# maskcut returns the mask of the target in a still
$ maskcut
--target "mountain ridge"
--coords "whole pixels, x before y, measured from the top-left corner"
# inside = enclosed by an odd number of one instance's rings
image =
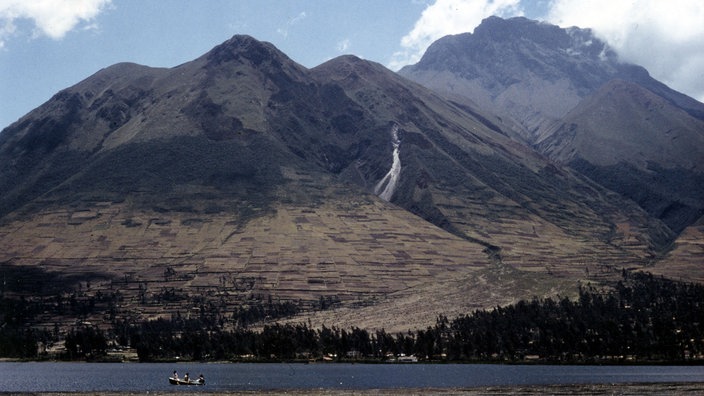
[[[542,136],[542,131],[554,121],[563,116],[583,98],[610,79],[617,78],[638,83],[665,98],[676,106],[682,108],[695,118],[704,119],[704,105],[689,97],[673,90],[651,77],[643,67],[620,62],[616,53],[588,29],[570,28],[564,29],[557,26],[520,17],[505,19],[497,17],[488,17],[473,32],[443,37],[432,44],[418,63],[402,68],[399,73],[445,94],[454,94],[478,101],[481,106],[515,118],[523,127],[522,135],[530,143]],[[518,93],[525,88],[522,83],[529,88],[533,85],[546,90],[545,94],[522,97]],[[546,101],[538,107],[531,106],[531,101]],[[561,84],[568,85],[555,92],[552,86]],[[457,75],[459,79],[449,79],[443,73]],[[516,93],[506,92],[512,86]],[[515,67],[522,64],[528,67]]]
[[[704,104],[671,89],[655,79],[642,67],[620,62],[618,55],[588,29],[565,28],[526,19],[489,17],[474,32],[444,37],[432,44],[418,63],[401,69],[400,73],[459,102],[469,100],[485,110],[499,114],[509,125],[512,118],[519,126],[513,138],[526,143],[552,160],[570,167],[612,190],[637,203],[651,215],[662,220],[677,234],[702,215],[704,204],[700,190],[703,174],[699,166],[704,162],[704,143],[702,139]]]
[[[124,63],[107,68],[68,88],[0,133],[0,189],[7,192],[0,200],[0,263],[4,268],[41,270],[68,278],[67,293],[91,285],[90,295],[120,289],[125,299],[117,318],[133,321],[177,316],[185,310],[213,309],[229,327],[227,312],[269,300],[296,302],[305,317],[335,318],[318,301],[331,301],[371,327],[382,328],[390,311],[400,313],[394,329],[432,324],[441,307],[457,312],[508,303],[523,298],[576,292],[579,281],[601,282],[619,274],[622,267],[641,268],[656,258],[673,235],[669,229],[638,206],[571,169],[559,165],[515,139],[510,124],[470,104],[446,101],[441,95],[374,63],[351,56],[337,58],[309,70],[297,64],[271,45],[247,36],[236,36],[196,59],[168,70]],[[392,193],[380,199],[373,189],[396,165],[397,175]],[[72,323],[70,318],[47,315],[40,323]],[[105,325],[104,312],[93,312],[90,319]],[[165,293],[180,302],[164,300]]]

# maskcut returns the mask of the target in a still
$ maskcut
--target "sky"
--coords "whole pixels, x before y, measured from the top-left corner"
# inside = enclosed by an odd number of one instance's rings
[[[704,1],[698,0],[197,0],[0,0],[0,129],[4,128],[49,99],[60,90],[72,86],[103,68],[119,62],[132,62],[155,67],[172,67],[194,59],[236,34],[246,34],[273,44],[295,61],[310,68],[342,54],[352,54],[381,64],[393,70],[417,62],[430,44],[444,35],[471,32],[485,18],[492,15],[504,17],[522,16],[567,27],[590,28],[617,51],[622,60],[644,66],[654,77],[675,89],[704,102]]]

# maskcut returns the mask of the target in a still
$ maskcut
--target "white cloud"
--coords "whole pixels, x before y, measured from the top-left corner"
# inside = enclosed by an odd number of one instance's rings
[[[67,33],[83,22],[90,22],[102,11],[111,4],[111,0],[0,0],[0,48],[13,35],[17,33],[16,20],[28,20],[33,24],[35,29],[32,35],[36,37],[44,35],[54,39],[61,39]]]
[[[700,0],[679,0],[675,1],[647,0],[617,1],[611,0],[554,0],[546,20],[564,27],[570,26],[589,27],[601,38],[610,44],[619,54],[622,60],[644,66],[657,79],[678,90],[704,102],[704,3]]]
[[[348,38],[341,40],[337,43],[336,48],[338,52],[342,53],[347,52],[351,44],[350,40],[351,39]]]
[[[515,16],[522,15],[520,0],[437,0],[432,4],[427,6],[411,31],[401,39],[401,50],[393,54],[392,59],[387,66],[393,70],[397,70],[405,65],[415,63],[420,59],[429,45],[436,40],[446,35],[470,32],[485,18],[493,15],[502,16]]]
[[[278,33],[284,37],[285,40],[288,36],[288,32],[291,27],[297,24],[302,20],[306,18],[307,15],[305,11],[303,11],[299,13],[299,14],[292,18],[288,20],[286,24],[282,27],[277,29],[277,33]]]
[[[583,28],[592,28],[596,35],[611,45],[619,54],[622,60],[643,66],[657,79],[677,90],[704,102],[704,2],[700,0],[679,0],[675,1],[649,0],[551,0],[547,3],[533,0],[437,0],[427,6],[411,31],[401,39],[401,51],[394,53],[388,67],[395,71],[407,64],[416,63],[432,42],[446,35],[472,31],[485,18],[492,15],[507,17],[523,15],[525,10],[547,12],[542,19],[563,27],[576,26]]]

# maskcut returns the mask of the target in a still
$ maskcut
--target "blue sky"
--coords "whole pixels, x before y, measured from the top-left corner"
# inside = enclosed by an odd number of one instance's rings
[[[495,15],[506,17],[521,15],[565,26],[590,27],[620,53],[624,59],[645,66],[657,79],[702,101],[704,96],[704,2],[697,0],[378,0],[6,0],[0,0],[0,130],[47,100],[55,93],[76,83],[103,68],[118,62],[129,61],[151,66],[172,67],[196,58],[235,34],[249,34],[260,40],[269,41],[297,62],[309,68],[342,54],[352,54],[378,62],[394,70],[406,64],[415,63],[431,42],[445,35],[472,31],[486,16]]]

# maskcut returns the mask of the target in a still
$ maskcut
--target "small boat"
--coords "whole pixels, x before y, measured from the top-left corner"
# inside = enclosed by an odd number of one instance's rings
[[[169,377],[169,383],[173,385],[204,385],[205,381],[201,379],[190,379],[188,380],[175,378],[173,377]]]

